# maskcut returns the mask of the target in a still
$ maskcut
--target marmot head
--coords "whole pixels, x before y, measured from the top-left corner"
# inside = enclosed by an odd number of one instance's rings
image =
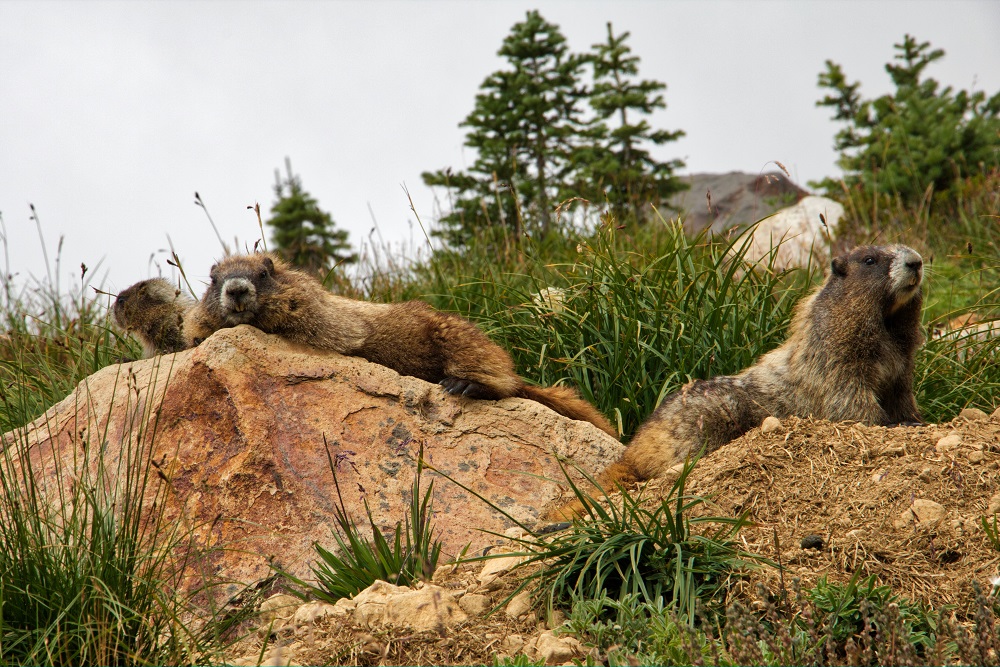
[[[922,277],[922,258],[915,250],[903,245],[892,245],[888,246],[859,246],[848,253],[837,257],[832,262],[832,271],[829,281],[841,280],[856,283],[860,289],[876,294],[881,293],[886,299],[887,315],[891,314],[909,302],[920,293]]]
[[[182,298],[181,293],[176,287],[166,280],[161,278],[155,278],[139,282],[121,291],[117,296],[112,308],[112,312],[115,323],[124,330],[133,329],[142,326],[145,313],[156,307],[173,303]]]
[[[274,291],[278,286],[275,280],[275,262],[267,253],[227,257],[213,266],[210,273],[211,285],[208,292],[210,300],[214,302],[216,313],[228,327],[252,322],[260,307],[260,296]]]

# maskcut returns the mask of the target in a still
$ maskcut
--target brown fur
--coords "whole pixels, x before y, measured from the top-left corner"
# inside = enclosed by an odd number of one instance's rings
[[[788,340],[741,374],[694,381],[667,397],[638,430],[621,460],[608,468],[597,480],[608,491],[621,484],[654,478],[703,449],[711,452],[755,427],[769,414],[779,418],[794,416],[882,425],[919,422],[920,417],[912,389],[915,351],[924,340],[920,329],[922,263],[919,254],[904,246],[864,246],[832,260],[832,269],[823,285],[797,305]],[[580,513],[578,502],[556,512],[561,517]]]
[[[157,278],[139,282],[118,293],[112,308],[113,317],[117,325],[127,332],[134,332],[143,344],[145,357],[177,352],[186,348],[187,344],[184,334],[184,318],[195,302],[166,280]]]
[[[618,437],[611,423],[573,389],[565,387],[532,387],[516,374],[511,357],[467,319],[436,311],[421,301],[381,304],[354,300],[329,293],[316,279],[292,268],[269,252],[224,258],[211,271],[212,284],[191,315],[190,344],[220,328],[248,324],[298,343],[347,355],[359,356],[405,374],[441,384],[448,392],[473,398],[498,399],[517,396],[532,399],[571,419],[589,421],[613,437]]]

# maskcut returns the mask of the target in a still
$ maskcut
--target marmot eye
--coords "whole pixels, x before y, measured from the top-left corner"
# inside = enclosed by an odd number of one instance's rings
[[[258,276],[260,280],[264,280],[268,275],[268,274],[267,270],[263,269],[259,272]]]
[[[876,264],[876,259],[870,256],[865,258],[864,263],[869,266]]]

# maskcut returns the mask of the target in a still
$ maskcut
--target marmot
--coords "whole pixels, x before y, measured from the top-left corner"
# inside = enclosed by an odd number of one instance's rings
[[[516,373],[510,355],[469,321],[459,316],[442,313],[419,301],[381,304],[350,299],[329,293],[315,278],[294,269],[270,252],[227,257],[212,267],[210,287],[190,315],[189,345],[216,329],[246,324],[301,344],[348,355],[358,356],[408,375],[441,384],[449,393],[480,399],[519,397],[532,399],[571,419],[588,421],[617,439],[617,433],[609,421],[573,389],[566,387],[536,387],[528,385]]]
[[[143,343],[145,357],[181,351],[189,346],[184,333],[184,317],[195,304],[194,300],[187,296],[165,279],[155,278],[139,282],[118,293],[112,308],[113,317],[117,325],[126,332],[134,332]]]
[[[914,249],[900,245],[859,247],[832,260],[830,273],[823,284],[797,305],[787,341],[740,374],[693,381],[668,397],[639,428],[621,459],[597,477],[603,488],[610,491],[615,485],[654,478],[704,448],[710,452],[760,425],[764,417],[811,417],[837,421],[853,420],[872,425],[889,425],[921,421],[912,388],[915,352],[923,341],[920,323],[922,300],[922,258]],[[574,504],[555,513],[561,517],[579,513],[579,504]]]

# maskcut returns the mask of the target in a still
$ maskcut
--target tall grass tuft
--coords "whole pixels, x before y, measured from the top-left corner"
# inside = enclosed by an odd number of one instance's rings
[[[61,242],[56,256],[54,278],[18,280],[6,271],[0,277],[0,292],[3,300],[0,321],[0,432],[5,432],[23,425],[69,394],[80,381],[109,364],[142,356],[136,341],[121,335],[111,327],[108,316],[108,305],[91,293],[91,280],[96,270],[81,264],[78,284],[73,285],[64,293],[58,280],[61,262]],[[47,266],[47,277],[54,274]]]
[[[526,243],[522,274],[492,272],[481,279],[460,280],[452,289],[453,307],[476,320],[511,353],[524,376],[545,386],[565,380],[577,387],[606,414],[613,417],[628,437],[663,398],[691,379],[738,372],[784,339],[793,304],[809,284],[809,272],[746,271],[743,263],[744,241],[686,236],[679,223],[652,224],[641,228],[621,229],[610,218],[591,236],[576,235],[556,247],[552,240],[537,249]]]
[[[140,387],[133,373],[118,380],[127,383],[127,404],[109,407],[107,413],[124,411],[127,425],[120,456],[116,462],[106,455],[109,433],[94,423],[74,426],[71,461],[62,460],[55,447],[39,447],[24,428],[2,436],[0,467],[0,663],[9,664],[77,665],[82,664],[194,664],[211,658],[227,624],[192,605],[193,595],[181,592],[193,581],[194,529],[166,518],[164,507],[171,485],[152,457],[157,419],[150,420],[151,401],[145,399],[158,387]],[[14,420],[27,420],[35,404],[23,401]],[[46,424],[37,427],[45,434]]]
[[[337,493],[338,505],[335,509],[335,519],[341,531],[332,533],[336,544],[336,552],[329,550],[317,543],[313,545],[320,559],[312,567],[318,584],[311,584],[285,572],[280,573],[299,587],[294,593],[304,599],[312,597],[332,603],[342,598],[350,598],[379,580],[402,586],[414,585],[418,580],[430,580],[437,565],[443,544],[433,538],[431,502],[433,491],[433,481],[422,492],[421,487],[424,464],[421,449],[411,490],[409,514],[396,524],[394,531],[388,538],[376,524],[366,498],[364,504],[372,537],[369,541],[363,536],[356,523],[347,513],[337,479],[337,468],[327,445],[327,453]]]

